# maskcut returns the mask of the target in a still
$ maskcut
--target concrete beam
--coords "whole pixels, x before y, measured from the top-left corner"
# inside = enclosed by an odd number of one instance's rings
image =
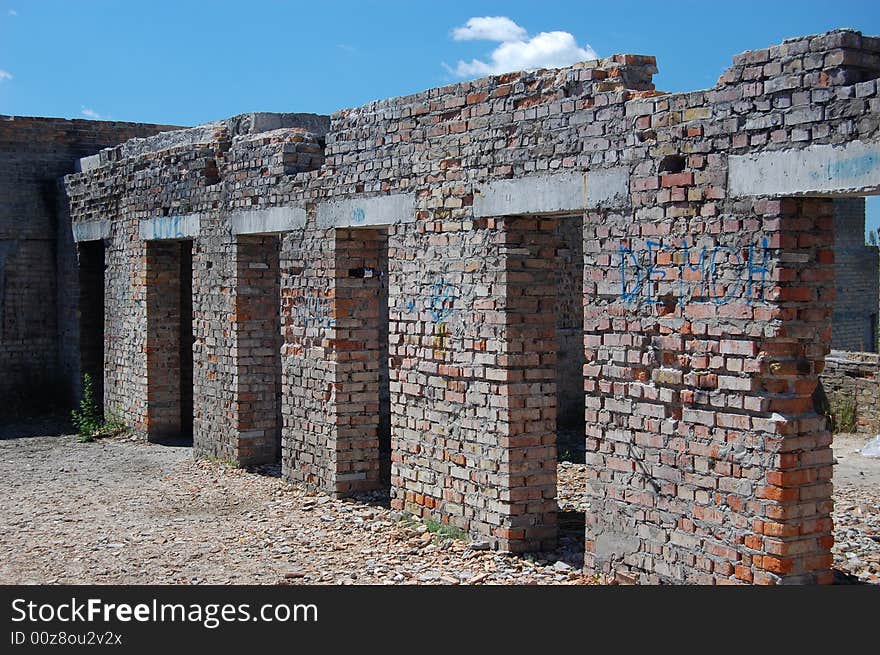
[[[200,235],[200,214],[190,214],[179,216],[163,216],[140,220],[139,230],[140,236],[143,240],[177,240],[190,239]]]
[[[237,235],[280,233],[300,229],[305,226],[307,217],[305,208],[289,206],[240,211],[229,215],[229,222],[232,234]]]
[[[100,153],[95,155],[87,156],[79,159],[74,162],[74,166],[75,172],[89,172],[98,168],[103,164]]]
[[[415,199],[413,194],[393,194],[389,195],[332,201],[320,203],[317,208],[317,226],[322,228],[335,227],[358,227],[376,225],[385,225],[414,222],[416,218],[415,213]]]
[[[73,238],[75,242],[97,241],[110,238],[110,231],[111,225],[109,220],[97,220],[95,221],[82,222],[72,224],[72,228]]]
[[[853,141],[843,145],[815,145],[797,150],[781,150],[748,155],[730,156],[728,160],[728,191],[731,197],[764,196],[795,196],[862,195],[880,192],[880,142]]]
[[[567,212],[580,212],[584,210],[619,206],[627,202],[629,194],[629,169],[624,167],[584,172],[569,172],[538,175],[512,179],[497,180],[477,187],[474,199],[474,217],[482,217],[531,214],[557,214]]]

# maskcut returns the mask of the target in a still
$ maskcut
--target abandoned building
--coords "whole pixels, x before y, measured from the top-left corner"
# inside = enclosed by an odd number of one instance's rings
[[[586,569],[640,582],[795,583],[831,581],[831,432],[813,400],[829,349],[875,351],[878,295],[877,249],[864,247],[864,196],[880,192],[880,39],[843,29],[739,54],[712,89],[676,95],[655,91],[653,56],[618,55],[561,69],[519,72],[477,79],[318,117],[312,114],[247,114],[193,128],[7,117],[0,122],[0,394],[34,396],[49,382],[74,395],[83,372],[96,379],[106,410],[152,441],[191,435],[195,453],[247,466],[280,460],[284,478],[336,495],[389,488],[393,507],[448,522],[507,551],[537,551],[553,547],[557,532],[557,432],[574,429],[585,446],[591,511],[586,518]]]

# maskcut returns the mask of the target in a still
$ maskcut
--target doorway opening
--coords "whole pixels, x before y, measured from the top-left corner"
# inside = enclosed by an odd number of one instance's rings
[[[104,409],[104,323],[105,317],[104,298],[105,248],[104,241],[86,241],[78,243],[79,265],[79,295],[80,327],[79,340],[80,364],[80,384],[87,374],[92,384],[93,396],[99,405],[102,413]]]
[[[555,315],[556,361],[556,402],[558,543],[562,559],[574,567],[582,566],[585,543],[585,521],[587,505],[585,458],[584,323],[584,284],[583,215],[561,217],[556,222],[556,310]]]
[[[191,444],[193,436],[193,347],[192,280],[192,240],[177,241],[146,241],[147,369],[147,435],[150,441],[179,444]]]

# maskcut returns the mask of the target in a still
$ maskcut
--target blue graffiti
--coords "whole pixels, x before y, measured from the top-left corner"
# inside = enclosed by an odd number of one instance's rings
[[[691,250],[696,246],[683,239],[680,246],[682,253],[682,264],[667,266],[657,264],[657,253],[675,251],[676,247],[649,240],[645,244],[645,255],[641,257],[623,244],[619,246],[621,281],[620,299],[626,303],[634,303],[644,295],[648,304],[664,304],[664,300],[654,297],[654,286],[652,282],[666,279],[669,268],[677,269],[678,304],[683,307],[687,302],[685,271],[699,272],[699,295],[708,297],[717,305],[725,305],[736,298],[745,286],[745,302],[750,305],[754,301],[756,276],[760,279],[757,292],[759,301],[763,301],[763,290],[769,270],[768,266],[769,254],[768,239],[762,238],[760,247],[750,243],[747,262],[743,262],[739,252],[729,246],[717,245],[708,250],[706,246],[701,247],[696,263],[692,263]],[[721,263],[724,259],[727,266],[736,270],[735,276],[725,288],[721,281]]]
[[[294,321],[300,324],[304,327],[319,327],[330,328],[336,326],[336,319],[331,316],[332,310],[332,304],[330,299],[321,295],[296,295],[293,300],[293,306],[292,313]]]
[[[444,279],[439,279],[433,286],[432,294],[429,305],[432,318],[435,323],[441,323],[452,314],[454,306],[456,291],[455,286],[448,284]]]
[[[831,179],[838,178],[851,178],[860,177],[866,175],[875,169],[878,163],[878,156],[874,153],[870,153],[864,155],[838,161],[829,162],[826,168],[827,177]]]
[[[362,224],[366,221],[366,216],[365,212],[363,208],[357,207],[352,210],[352,222],[355,224]]]
[[[183,238],[187,236],[182,229],[180,216],[169,216],[165,217],[157,217],[153,219],[150,224],[152,234],[151,239],[172,239]]]

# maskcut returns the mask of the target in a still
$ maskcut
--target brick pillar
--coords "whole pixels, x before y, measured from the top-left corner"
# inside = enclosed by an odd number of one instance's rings
[[[241,465],[251,465],[276,461],[280,455],[280,418],[279,395],[280,388],[279,265],[278,236],[249,236],[238,238],[236,245],[236,282],[233,317],[235,336],[235,360],[237,379],[235,398],[237,426],[236,462]]]
[[[585,568],[630,581],[710,584],[736,582],[775,583],[829,581],[831,558],[831,454],[825,420],[814,411],[812,398],[829,338],[833,286],[831,206],[826,200],[743,200],[730,203],[723,217],[701,216],[678,222],[632,223],[628,215],[610,212],[586,216],[585,227],[585,296],[588,488],[592,506],[586,517]]]
[[[148,241],[146,245],[146,303],[147,325],[146,344],[147,366],[147,412],[146,429],[148,438],[152,440],[179,436],[181,428],[180,400],[181,396],[180,357],[180,243],[175,241]]]
[[[502,414],[500,429],[503,450],[500,471],[504,487],[499,497],[506,515],[496,533],[501,539],[502,548],[516,552],[552,549],[555,545],[557,533],[556,472],[556,342],[557,272],[556,251],[558,246],[557,221],[552,219],[507,217],[504,221],[502,254],[505,262],[505,325],[503,353],[499,358],[497,371],[503,379],[500,387]]]
[[[388,347],[380,345],[380,337],[387,339],[387,329],[379,323],[388,313],[381,310],[383,282],[379,276],[387,246],[385,233],[375,229],[338,230],[310,233],[284,253],[282,268],[282,317],[284,366],[282,400],[284,418],[282,467],[284,477],[340,496],[380,487],[380,391],[382,384],[382,358]]]
[[[738,571],[742,578],[759,583],[828,583],[832,581],[832,463],[831,437],[825,417],[817,413],[814,398],[830,342],[834,295],[833,202],[827,199],[787,199],[762,203],[764,227],[769,233],[770,248],[779,248],[778,265],[772,272],[773,286],[767,294],[774,306],[770,315],[772,333],[761,343],[758,355],[760,371],[758,392],[744,400],[767,414],[760,424],[766,433],[763,447],[773,456],[760,482],[755,502],[760,508],[760,517],[751,522],[750,533],[745,537],[746,561]],[[744,567],[751,559],[751,571]]]
[[[387,348],[380,347],[380,335],[387,333],[380,327],[380,304],[388,301],[381,296],[382,281],[380,277],[382,253],[387,252],[387,237],[377,229],[336,230],[335,265],[335,316],[334,337],[328,344],[336,361],[335,398],[335,491],[340,495],[359,490],[377,489],[380,485],[380,455],[379,448],[381,355]]]
[[[282,236],[281,265],[282,393],[282,475],[285,479],[329,492],[333,491],[335,482],[334,421],[334,382],[336,365],[327,346],[335,324],[334,309],[334,240],[332,230],[306,230],[299,234]]]

